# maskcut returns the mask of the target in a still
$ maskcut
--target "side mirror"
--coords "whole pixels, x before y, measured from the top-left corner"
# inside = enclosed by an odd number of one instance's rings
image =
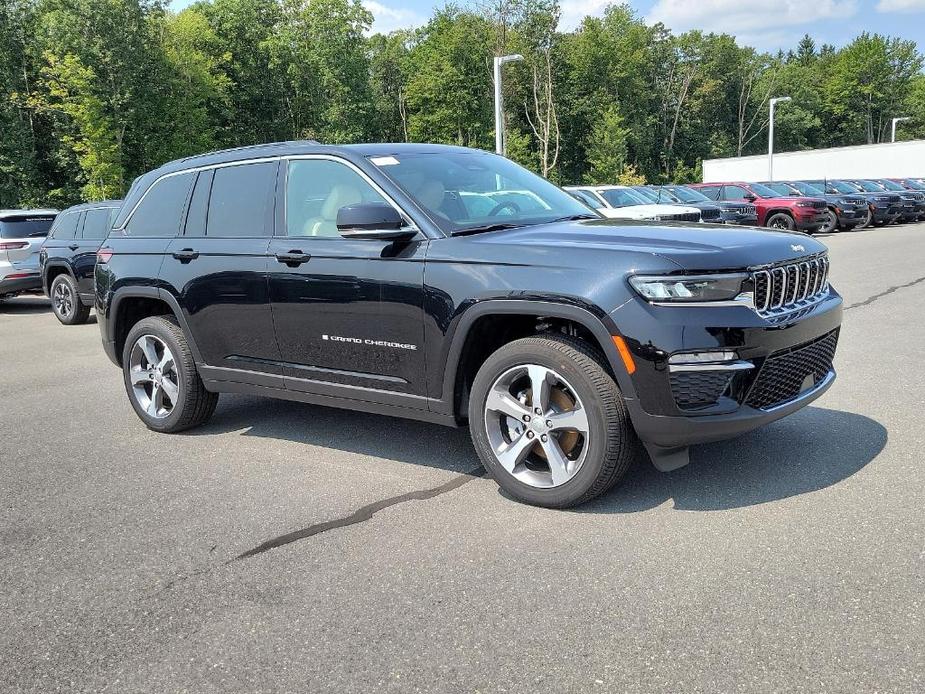
[[[757,200],[757,196],[754,195],[749,193],[744,196],[744,199],[749,202],[753,202]]]
[[[383,202],[366,202],[348,205],[340,208],[337,213],[336,225],[341,236],[350,239],[395,241],[409,240],[417,234],[416,230],[408,228],[398,211],[388,204]]]

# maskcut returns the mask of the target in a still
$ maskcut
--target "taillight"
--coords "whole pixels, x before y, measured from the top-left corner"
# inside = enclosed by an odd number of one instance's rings
[[[16,250],[20,249],[25,248],[29,245],[28,242],[18,242],[0,242],[0,250]]]
[[[110,249],[99,249],[97,253],[97,262],[102,264],[108,263],[113,255],[113,251]]]

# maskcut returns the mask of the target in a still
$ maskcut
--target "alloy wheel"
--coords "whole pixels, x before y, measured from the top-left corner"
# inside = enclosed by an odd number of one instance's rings
[[[518,481],[536,488],[558,487],[574,477],[586,458],[589,446],[589,423],[587,413],[574,388],[559,374],[549,368],[533,364],[525,364],[507,370],[497,378],[490,389],[485,403],[484,422],[490,445],[499,464]]]
[[[63,318],[68,318],[72,313],[74,306],[74,298],[69,286],[66,282],[61,281],[56,284],[52,293],[52,299],[56,312]]]
[[[837,226],[837,219],[834,213],[830,211],[827,211],[826,216],[826,220],[819,229],[820,233],[830,233],[835,231]]]
[[[137,339],[132,348],[129,361],[129,371],[133,394],[139,406],[151,417],[161,419],[170,415],[176,405],[179,394],[179,378],[174,357],[166,343],[155,335],[143,335]]]

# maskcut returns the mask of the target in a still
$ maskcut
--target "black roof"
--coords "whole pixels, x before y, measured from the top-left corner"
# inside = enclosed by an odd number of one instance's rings
[[[443,151],[469,152],[480,151],[468,148],[449,145],[410,143],[375,143],[340,145],[325,145],[312,140],[298,140],[246,146],[195,155],[166,163],[156,170],[158,176],[168,173],[186,169],[258,158],[285,156],[304,154],[337,154],[348,157],[385,156],[389,155],[431,153]]]

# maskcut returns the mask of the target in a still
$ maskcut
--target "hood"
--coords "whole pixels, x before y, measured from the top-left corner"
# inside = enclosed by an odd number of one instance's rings
[[[600,211],[606,214],[608,218],[642,220],[655,218],[664,215],[682,214],[687,213],[695,214],[699,213],[699,209],[683,205],[665,204],[641,204],[617,208],[606,208]]]
[[[548,247],[552,252],[561,254],[571,248],[598,251],[653,254],[671,261],[685,271],[700,271],[741,270],[749,267],[788,261],[826,251],[826,246],[803,233],[721,225],[622,221],[613,219],[599,219],[555,223],[517,228],[470,237],[485,242]]]

